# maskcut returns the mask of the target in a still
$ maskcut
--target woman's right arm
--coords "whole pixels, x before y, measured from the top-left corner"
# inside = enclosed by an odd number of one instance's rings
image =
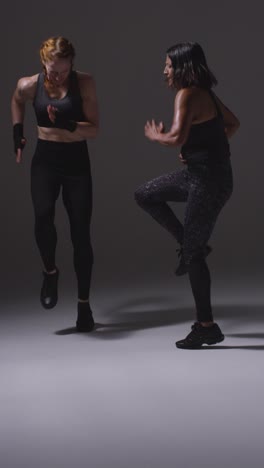
[[[216,95],[217,102],[220,108],[224,121],[226,134],[228,138],[231,138],[238,129],[240,127],[240,123],[238,119],[234,114],[234,113],[229,110],[221,101]]]
[[[33,100],[35,92],[36,84],[36,75],[30,77],[25,77],[18,80],[15,90],[12,97],[11,104],[11,108],[12,120],[13,124],[19,123],[23,123],[25,111],[25,105],[28,100]]]
[[[23,123],[24,119],[26,102],[29,100],[33,100],[35,94],[37,78],[38,75],[33,75],[35,76],[22,78],[18,80],[17,85],[12,97],[11,102],[11,112],[13,127],[14,148],[16,155],[16,161],[20,164],[23,149],[25,145],[26,141],[23,134]]]

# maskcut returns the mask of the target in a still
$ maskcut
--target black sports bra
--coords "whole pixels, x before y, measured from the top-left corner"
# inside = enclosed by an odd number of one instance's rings
[[[47,111],[47,106],[52,105],[57,108],[59,112],[63,113],[66,119],[78,121],[85,121],[82,106],[82,100],[78,83],[78,79],[76,71],[72,71],[70,75],[69,88],[67,93],[63,99],[55,99],[50,97],[44,85],[45,76],[43,72],[39,74],[37,84],[35,97],[33,101],[33,105],[35,112],[38,126],[43,127],[53,127],[53,123],[49,119]]]

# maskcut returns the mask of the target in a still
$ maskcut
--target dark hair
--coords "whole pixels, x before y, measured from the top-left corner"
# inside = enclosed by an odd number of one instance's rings
[[[174,72],[174,85],[179,89],[194,86],[209,89],[216,85],[217,81],[214,75],[208,67],[202,47],[197,42],[183,42],[170,47],[167,51],[167,56],[171,59]]]

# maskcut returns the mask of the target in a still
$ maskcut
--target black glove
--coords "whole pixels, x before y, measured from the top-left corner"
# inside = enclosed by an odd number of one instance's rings
[[[55,115],[55,118],[54,125],[56,128],[65,129],[71,132],[74,132],[77,126],[77,122],[73,120],[70,120],[64,117],[61,113],[57,111]]]
[[[15,153],[17,153],[18,148],[19,149],[23,150],[24,146],[25,146],[25,138],[23,134],[23,124],[21,123],[15,123],[17,124],[13,125],[13,131],[14,149]],[[24,141],[22,141],[23,139]]]

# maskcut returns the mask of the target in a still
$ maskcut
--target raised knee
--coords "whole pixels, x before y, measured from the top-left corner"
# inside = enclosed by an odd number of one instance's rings
[[[153,202],[153,193],[152,195],[149,189],[148,191],[148,185],[142,185],[136,190],[134,195],[135,197],[136,202],[140,205],[141,205],[145,204],[149,202]]]
[[[141,204],[144,200],[144,192],[141,188],[140,186],[135,192],[134,195],[135,201],[139,204]]]

